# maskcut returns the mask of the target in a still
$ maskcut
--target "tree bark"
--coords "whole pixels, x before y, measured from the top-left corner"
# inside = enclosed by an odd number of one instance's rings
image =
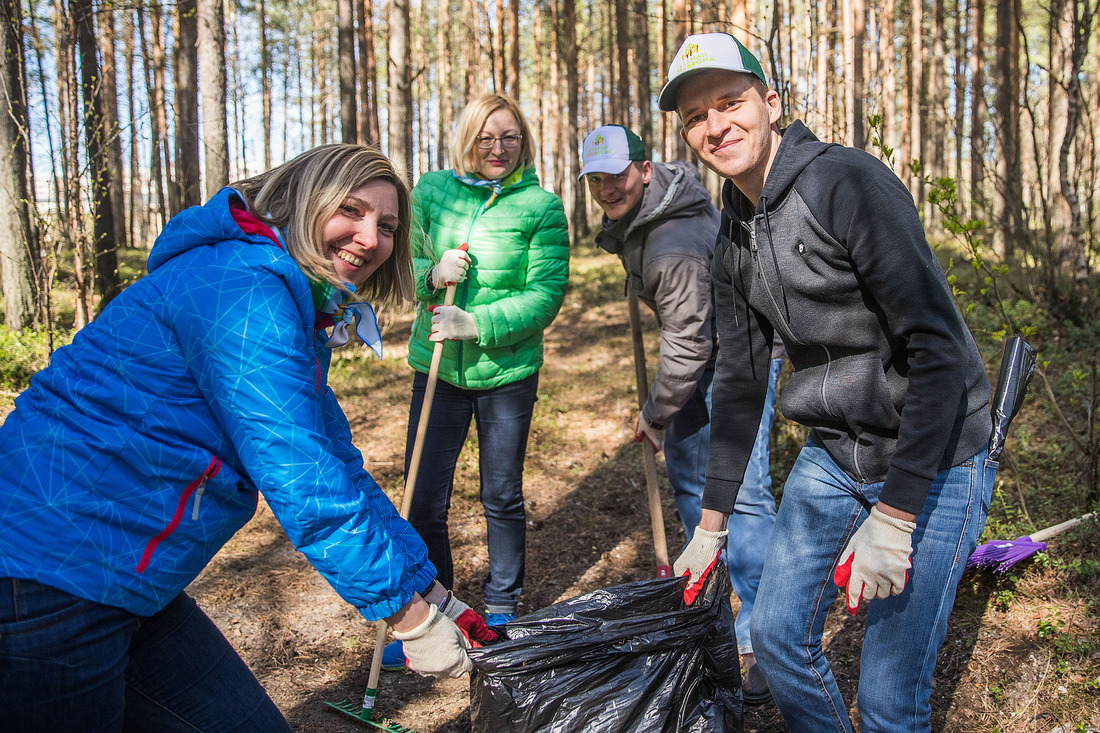
[[[359,120],[360,138],[361,142],[380,145],[380,127],[377,102],[377,64],[375,54],[373,8],[370,0],[356,0],[356,10],[359,22],[357,33],[359,56],[360,108]],[[447,3],[441,3],[441,7],[445,7]]]
[[[229,155],[228,148],[225,34],[224,12],[222,0],[198,0],[198,47],[200,82],[202,98],[202,121],[205,176],[205,198],[210,198],[229,183]]]
[[[272,138],[272,109],[271,58],[268,36],[268,26],[266,4],[266,0],[257,0],[256,9],[258,28],[260,65],[259,69],[261,90],[261,116],[263,167],[264,171],[272,169],[272,162],[271,142]]]
[[[355,40],[353,19],[354,11],[351,0],[337,0],[338,71],[340,103],[341,137],[343,143],[358,143],[358,129],[356,103],[356,69],[354,47]]]
[[[405,176],[411,177],[413,156],[412,145],[412,122],[413,118],[410,29],[409,0],[390,0],[388,59],[389,66],[388,75],[389,112],[388,133],[388,154]]]
[[[1004,255],[1008,261],[1014,258],[1017,244],[1024,231],[1022,210],[1023,198],[1019,121],[1020,103],[1019,34],[1017,28],[1019,5],[1017,0],[997,0],[996,17],[996,63],[997,85],[994,103],[997,119],[997,136],[1003,168],[1003,183],[999,228],[1003,239]]]
[[[970,0],[970,48],[969,65],[971,81],[970,189],[971,205],[971,218],[983,218],[986,203],[984,192],[986,144],[985,133],[986,118],[985,79],[985,0]]]
[[[97,57],[95,18],[92,0],[71,0],[70,7],[76,32],[81,72],[81,88],[84,111],[83,122],[88,153],[89,171],[91,178],[95,291],[100,295],[99,310],[121,291],[118,273],[117,244],[114,238],[114,223],[111,196],[113,173],[108,165],[107,150],[109,144],[102,77]]]
[[[509,54],[509,63],[506,83],[509,94],[518,101],[520,97],[521,59],[519,36],[520,14],[520,0],[509,0],[509,16],[507,45]]]
[[[578,74],[578,62],[576,52],[564,53],[566,81],[568,93],[568,113],[563,146],[565,150],[573,151],[579,139],[578,118],[579,79]],[[576,185],[576,173],[578,166],[578,156],[571,153],[565,156],[565,178],[566,190],[572,193],[571,220],[571,241],[577,241],[581,230],[586,236],[588,228],[584,213],[585,209],[584,196],[580,186]],[[575,0],[562,0],[562,39],[563,49],[576,49],[576,27]],[[568,203],[565,208],[570,211]]]
[[[37,294],[36,256],[38,249],[36,233],[32,227],[37,213],[32,213],[33,201],[28,183],[30,160],[29,130],[26,103],[26,81],[21,4],[20,0],[0,0],[0,57],[3,61],[3,69],[0,75],[0,203],[0,282],[3,288],[5,325],[14,330],[39,326],[39,306]]]
[[[99,36],[97,44],[102,60],[101,66],[105,140],[107,164],[115,179],[110,191],[110,200],[114,228],[113,237],[118,249],[124,248],[127,242],[125,182],[121,142],[121,126],[119,121],[117,83],[117,65],[115,49],[115,24],[114,11],[111,6],[102,6],[97,14]]]
[[[650,100],[652,95],[650,70],[651,66],[647,4],[646,0],[634,0],[634,27],[635,49],[637,57],[637,98],[639,105],[639,115],[638,132],[651,154],[653,149],[653,112]]]
[[[196,0],[180,0],[177,4],[176,39],[174,54],[175,81],[174,89],[176,169],[177,209],[173,214],[184,208],[201,204],[201,183],[199,147],[197,40],[198,29]]]

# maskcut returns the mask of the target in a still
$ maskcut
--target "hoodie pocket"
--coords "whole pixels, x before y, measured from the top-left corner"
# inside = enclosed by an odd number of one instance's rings
[[[908,382],[892,371],[886,373],[879,358],[867,355],[855,355],[835,359],[795,372],[782,392],[781,406],[784,416],[809,427],[830,427],[843,430],[854,436],[869,433],[880,435],[895,434],[900,425],[900,409],[904,402]]]
[[[143,573],[149,565],[153,553],[159,544],[177,529],[185,513],[189,499],[194,495],[195,501],[192,511],[192,518],[197,519],[200,504],[206,483],[218,473],[222,466],[222,462],[216,456],[211,458],[209,465],[199,476],[185,487],[178,499],[176,507],[172,517],[167,526],[152,538],[148,542],[136,569],[137,573]]]

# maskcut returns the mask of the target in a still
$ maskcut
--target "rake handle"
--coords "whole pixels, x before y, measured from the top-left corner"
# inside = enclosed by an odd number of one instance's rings
[[[670,577],[671,573],[659,489],[655,451],[649,440],[642,440],[643,448],[649,510],[659,577]],[[628,287],[628,303],[633,346],[639,408],[643,407],[648,398],[648,378],[645,362],[645,353],[640,320],[640,313],[637,296],[633,290]]]
[[[1033,542],[1042,542],[1056,535],[1069,530],[1094,517],[1094,513],[1090,513],[1081,517],[1068,520],[1030,535]]]
[[[408,519],[422,455],[445,341],[437,341],[434,345],[425,391],[408,471],[402,495],[400,515],[403,519]],[[365,711],[373,708],[379,682],[382,660],[382,653],[387,639],[388,625],[385,619],[381,619],[376,623],[377,633],[363,706]],[[444,305],[453,305],[456,292],[456,284],[451,284],[446,287]]]

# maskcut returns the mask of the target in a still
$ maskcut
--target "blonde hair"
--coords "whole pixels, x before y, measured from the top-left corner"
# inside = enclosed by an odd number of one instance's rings
[[[534,141],[528,124],[516,100],[507,95],[495,93],[485,93],[471,100],[462,111],[456,121],[449,149],[449,153],[452,165],[459,173],[477,172],[478,166],[475,141],[489,116],[501,109],[509,111],[514,118],[522,135],[520,164],[525,166],[533,164],[535,160]]]
[[[393,252],[355,293],[355,297],[378,304],[395,303],[412,298],[413,280],[409,238],[410,210],[408,186],[391,161],[375,146],[347,144],[331,144],[316,147],[273,169],[231,185],[242,195],[253,214],[266,223],[282,230],[288,252],[309,278],[328,282],[346,293],[347,285],[338,277],[323,239],[324,227],[351,192],[375,180],[385,180],[393,184],[397,192],[399,225],[394,237]]]

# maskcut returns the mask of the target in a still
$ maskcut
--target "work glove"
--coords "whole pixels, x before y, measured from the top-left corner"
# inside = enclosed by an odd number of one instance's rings
[[[407,632],[394,632],[394,637],[402,642],[402,648],[407,660],[407,667],[424,676],[439,677],[459,677],[473,668],[466,651],[471,646],[466,636],[455,622],[439,611],[435,604],[429,604],[429,616],[422,624]]]
[[[640,412],[636,426],[635,433],[635,441],[640,442],[644,439],[649,441],[653,448],[655,453],[659,453],[662,449],[663,445],[663,437],[664,429],[648,421],[645,416],[644,413]]]
[[[727,529],[715,532],[696,527],[691,541],[674,564],[674,572],[675,576],[691,575],[684,593],[685,604],[691,605],[699,594],[708,576],[718,561],[721,551],[725,545],[728,534]]]
[[[834,573],[834,584],[846,590],[846,607],[853,616],[858,611],[861,599],[884,598],[901,593],[907,583],[908,571],[911,567],[912,534],[916,526],[915,522],[892,517],[880,511],[877,506],[872,508],[868,519],[860,526],[844,549]]]
[[[429,309],[432,314],[430,340],[435,342],[447,340],[472,340],[478,337],[477,325],[473,316],[469,313],[456,306],[438,305]]]
[[[439,606],[439,611],[452,620],[471,642],[478,646],[494,642],[499,638],[498,634],[487,625],[483,617],[466,604],[454,597],[452,592],[448,590],[446,598]]]
[[[471,264],[471,259],[466,250],[468,246],[464,243],[458,248],[446,250],[441,257],[439,261],[433,268],[430,276],[431,284],[434,289],[442,289],[449,285],[461,283],[466,279],[468,269]]]

